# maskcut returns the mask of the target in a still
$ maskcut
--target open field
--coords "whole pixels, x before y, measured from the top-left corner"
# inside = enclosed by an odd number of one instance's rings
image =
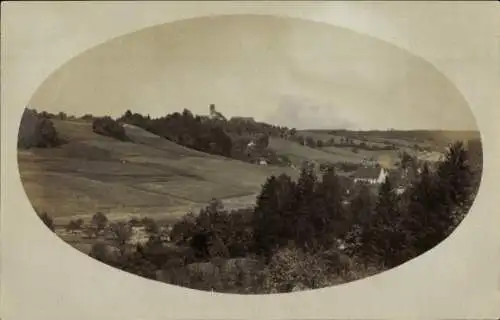
[[[98,211],[102,211],[111,219],[118,219],[139,214],[164,219],[183,215],[190,210],[198,210],[214,197],[219,198],[230,208],[239,208],[255,204],[255,197],[261,186],[269,175],[284,173],[294,176],[298,173],[291,168],[260,166],[211,155],[186,148],[132,126],[126,126],[127,134],[134,142],[123,142],[92,133],[91,123],[82,121],[54,121],[56,128],[69,142],[59,148],[20,150],[18,156],[21,177],[28,197],[37,209],[48,212],[57,222],[77,217],[87,218]]]
[[[300,165],[303,161],[310,160],[321,162],[330,162],[334,163],[347,161],[345,162],[359,163],[362,161],[363,157],[354,153],[347,149],[337,148],[333,148],[326,151],[313,148],[301,145],[295,142],[278,138],[270,138],[269,147],[279,155],[287,155],[295,166]]]
[[[363,141],[376,145],[386,145],[393,144],[400,148],[407,148],[412,149],[416,143],[421,147],[427,147],[436,151],[440,151],[449,144],[457,140],[468,141],[466,140],[480,139],[480,133],[477,131],[462,131],[440,130],[411,130],[403,131],[399,130],[377,131],[358,131],[336,130],[302,130],[297,133],[303,136],[310,136],[317,140],[321,140],[326,141],[332,138],[338,140],[342,137],[347,137],[358,143]]]

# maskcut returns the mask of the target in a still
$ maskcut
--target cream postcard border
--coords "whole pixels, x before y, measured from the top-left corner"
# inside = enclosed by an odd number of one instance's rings
[[[500,221],[498,196],[500,147],[499,110],[500,10],[498,2],[230,2],[13,2],[2,2],[2,84],[1,88],[2,150],[1,222],[0,317],[4,320],[116,319],[125,320],[154,319],[243,319],[426,318],[491,318],[500,315]],[[191,17],[221,14],[247,14],[251,13],[296,17],[335,24],[385,40],[424,58],[433,64],[455,84],[470,104],[483,137],[484,155],[483,182],[470,214],[450,237],[433,250],[397,268],[370,278],[331,288],[283,295],[247,296],[214,294],[179,288],[127,274],[97,262],[76,251],[45,229],[35,215],[19,179],[16,155],[17,132],[21,113],[36,89],[51,73],[74,56],[109,39],[151,26]]]

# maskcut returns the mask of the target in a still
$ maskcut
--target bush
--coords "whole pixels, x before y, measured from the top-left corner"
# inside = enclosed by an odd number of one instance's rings
[[[129,141],[130,139],[128,138],[122,125],[108,116],[100,118],[94,119],[93,124],[93,132],[102,135],[114,138],[123,141]]]
[[[302,250],[292,247],[288,247],[280,250],[274,253],[269,264],[265,268],[262,273],[263,277],[263,288],[264,292],[273,293],[285,293],[299,290],[323,288],[332,285],[336,282],[343,282],[339,277],[340,273],[347,269],[351,259],[340,255],[334,258],[330,257],[328,252],[321,255],[313,255]]]
[[[47,148],[56,147],[64,143],[64,142],[59,136],[51,120],[31,110],[26,109],[22,117],[18,134],[18,147],[23,149],[36,148]]]
[[[76,230],[81,230],[84,222],[83,219],[78,219],[76,220],[71,220],[66,227],[66,230],[72,232]]]
[[[98,212],[92,216],[91,222],[91,226],[95,228],[95,230],[100,231],[101,231],[106,227],[108,223],[108,219],[105,214],[101,213],[102,212]]]
[[[93,115],[89,114],[86,114],[81,117],[80,118],[81,120],[90,121],[88,120],[93,120],[95,119]]]

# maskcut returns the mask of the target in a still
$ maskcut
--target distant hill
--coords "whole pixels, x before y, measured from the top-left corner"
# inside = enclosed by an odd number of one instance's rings
[[[345,162],[360,163],[363,159],[363,155],[358,155],[348,150],[345,150],[333,148],[327,151],[302,145],[296,142],[279,138],[270,138],[269,145],[268,147],[279,155],[286,155],[292,162],[296,166],[300,166],[301,162],[313,160],[320,163],[325,162],[335,163],[340,162]]]
[[[378,141],[382,143],[386,142],[391,143],[402,144],[404,147],[410,143],[426,143],[439,144],[440,147],[457,140],[468,141],[466,140],[480,139],[480,135],[479,131],[453,130],[368,130],[364,131],[344,130],[304,130],[299,133],[305,135],[310,135],[314,136],[318,139],[328,140],[331,137],[348,137],[353,138],[368,139],[371,141]]]

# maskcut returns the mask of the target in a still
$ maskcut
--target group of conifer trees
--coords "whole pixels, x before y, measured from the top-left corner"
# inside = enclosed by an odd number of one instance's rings
[[[319,179],[310,166],[305,166],[297,182],[292,181],[288,176],[270,177],[266,182],[258,199],[253,221],[255,251],[269,258],[278,249],[292,245],[310,252],[315,252],[330,249],[340,242],[346,244],[345,251],[352,256],[360,257],[364,261],[388,268],[393,267],[417,256],[432,248],[446,238],[467,212],[477,191],[479,180],[473,177],[478,174],[470,165],[471,158],[475,158],[481,155],[470,153],[462,142],[457,142],[449,146],[444,161],[432,167],[424,163],[418,176],[403,194],[397,194],[391,180],[386,180],[378,189],[378,193],[371,192],[369,186],[360,186],[353,191],[357,194],[346,203],[347,193],[333,170],[329,168]]]

